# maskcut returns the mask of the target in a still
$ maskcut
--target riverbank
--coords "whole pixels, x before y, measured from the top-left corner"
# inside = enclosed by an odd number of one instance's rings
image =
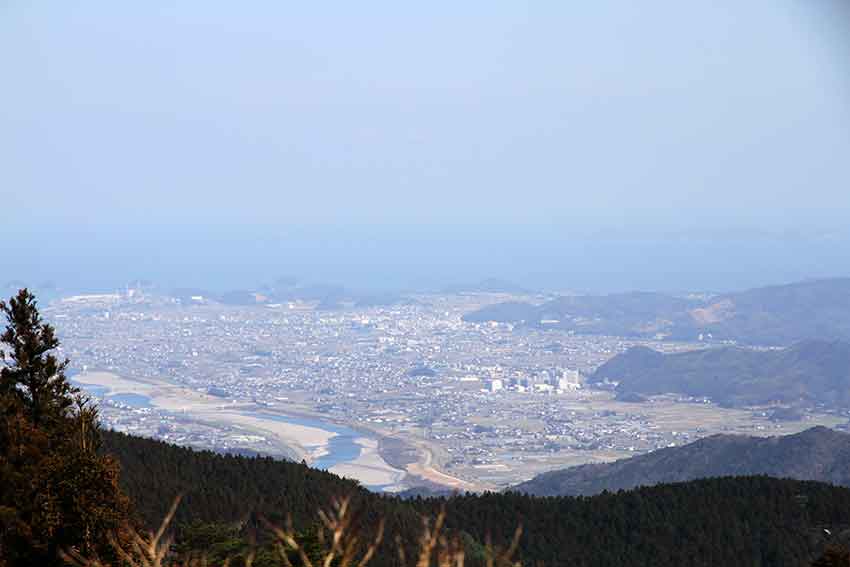
[[[180,414],[199,422],[237,427],[272,437],[298,458],[342,476],[355,479],[365,486],[380,490],[395,491],[406,488],[407,471],[390,466],[378,453],[378,439],[337,424],[322,422],[318,417],[301,414],[292,416],[227,402],[221,398],[162,381],[128,379],[109,372],[90,372],[73,377],[74,381],[83,387],[109,397],[131,395],[147,400],[148,406]]]
[[[378,440],[365,437],[358,437],[355,442],[361,447],[358,457],[353,460],[337,464],[329,468],[328,471],[343,477],[355,478],[368,487],[380,488],[382,491],[393,492],[406,488],[404,481],[407,472],[389,466],[380,455],[378,451]]]

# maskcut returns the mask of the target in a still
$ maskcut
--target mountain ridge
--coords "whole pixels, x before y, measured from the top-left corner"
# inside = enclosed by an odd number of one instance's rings
[[[850,342],[811,339],[780,349],[757,350],[733,346],[716,347],[668,354],[663,354],[644,346],[632,347],[601,365],[587,380],[591,384],[618,382],[617,391],[649,395],[674,392],[696,397],[705,397],[726,406],[758,405],[774,403],[807,406],[821,404],[831,407],[845,407],[850,401]]]
[[[841,486],[850,486],[850,435],[821,426],[817,426],[799,433],[785,436],[758,437],[726,434],[712,435],[683,446],[665,448],[641,455],[606,463],[593,463],[544,473],[510,489],[537,496],[589,496],[606,491],[616,491],[673,482],[685,482],[705,478],[745,475],[761,475],[799,480],[826,482]]]
[[[696,340],[702,337],[745,344],[781,346],[812,338],[839,339],[850,340],[850,278],[825,278],[702,296],[639,291],[606,295],[585,295],[560,297],[539,305],[514,301],[487,306],[464,315],[464,321],[475,323],[492,321],[532,327],[548,326],[583,334],[603,334],[683,340]]]

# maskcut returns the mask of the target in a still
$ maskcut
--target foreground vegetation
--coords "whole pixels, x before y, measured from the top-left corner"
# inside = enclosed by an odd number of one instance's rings
[[[395,548],[396,536],[415,544],[421,529],[420,516],[433,517],[445,510],[445,528],[465,543],[468,563],[479,564],[482,556],[480,542],[510,542],[517,525],[524,527],[515,554],[526,564],[593,566],[690,565],[768,566],[803,565],[819,554],[830,540],[823,529],[839,534],[850,526],[850,490],[822,483],[784,480],[760,476],[715,478],[584,497],[535,497],[514,493],[462,495],[447,499],[419,498],[406,501],[380,496],[356,487],[355,483],[293,463],[197,452],[154,441],[112,434],[116,454],[122,462],[126,453],[150,455],[152,465],[134,472],[124,466],[123,485],[134,501],[143,499],[150,485],[156,484],[161,492],[146,512],[152,521],[163,515],[172,495],[184,491],[186,495],[178,513],[183,549],[237,549],[245,553],[253,533],[262,532],[263,524],[250,519],[265,515],[278,523],[287,521],[280,511],[291,510],[294,526],[301,526],[306,536],[314,533],[315,509],[325,507],[322,497],[333,498],[350,490],[352,506],[369,538],[381,518],[385,518],[385,536],[373,565],[400,565]],[[214,481],[204,483],[194,480],[205,473]]]
[[[60,565],[59,550],[72,546],[87,554],[114,559],[114,553],[108,537],[123,540],[132,524],[129,514],[129,501],[118,488],[118,466],[113,458],[99,452],[100,434],[96,408],[68,384],[64,372],[68,362],[58,360],[52,352],[59,344],[52,327],[41,320],[33,295],[24,290],[7,303],[0,301],[0,312],[5,316],[7,325],[0,339],[4,346],[0,354],[3,364],[0,374],[0,518],[0,565]]]

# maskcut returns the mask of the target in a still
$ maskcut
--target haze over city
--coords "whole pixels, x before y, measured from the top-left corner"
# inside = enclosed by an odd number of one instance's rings
[[[758,1],[723,7],[714,3],[590,5],[478,3],[451,6],[401,6],[388,2],[326,7],[261,2],[238,12],[223,3],[189,2],[166,6],[102,2],[67,5],[7,1],[0,10],[0,57],[6,79],[0,95],[0,194],[4,206],[3,232],[21,237],[0,243],[6,271],[33,285],[50,279],[69,288],[109,290],[143,277],[169,286],[250,287],[286,274],[364,289],[413,289],[497,276],[534,288],[610,291],[634,289],[732,289],[816,277],[849,275],[850,77],[845,2]]]

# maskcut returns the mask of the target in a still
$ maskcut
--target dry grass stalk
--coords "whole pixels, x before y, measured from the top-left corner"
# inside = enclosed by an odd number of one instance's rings
[[[172,545],[172,536],[166,533],[175,515],[182,496],[177,496],[157,531],[146,534],[139,534],[134,528],[129,528],[129,542],[122,544],[114,536],[110,536],[110,543],[120,559],[131,567],[163,567],[163,562]],[[76,550],[60,551],[65,562],[76,567],[107,567],[97,559],[85,559]],[[205,563],[195,563],[200,567],[204,567]]]
[[[515,531],[511,544],[505,551],[499,551],[493,547],[488,536],[485,548],[486,558],[486,567],[521,567],[521,562],[513,560],[513,557],[517,551],[522,533],[522,528],[520,525]]]
[[[348,497],[334,501],[330,510],[319,510],[318,514],[324,528],[319,531],[320,541],[328,547],[321,561],[321,567],[330,567],[335,564],[341,567],[363,567],[369,563],[383,540],[384,526],[383,519],[379,524],[375,538],[358,559],[358,536],[352,526],[352,516],[350,510],[350,501]],[[291,567],[291,563],[287,554],[287,548],[296,552],[305,567],[317,567],[299,543],[292,526],[291,517],[285,530],[266,522],[270,529],[277,539],[277,549],[285,565]]]
[[[276,540],[274,544],[285,567],[293,567],[288,552],[296,552],[303,567],[365,567],[374,557],[383,540],[384,532],[384,521],[380,522],[375,538],[362,551],[356,529],[352,525],[353,520],[348,499],[334,500],[331,509],[318,511],[322,526],[319,532],[319,541],[327,548],[317,565],[299,542],[290,518],[285,529],[265,521]],[[131,567],[164,567],[164,562],[173,542],[171,536],[166,534],[175,514],[181,498],[177,497],[156,532],[142,535],[130,528],[129,544],[122,545],[113,537],[109,541],[122,561]],[[444,508],[432,522],[423,517],[423,530],[418,545],[415,567],[464,567],[466,557],[463,543],[456,537],[445,534],[446,514]],[[485,548],[485,567],[521,567],[521,562],[513,560],[523,530],[518,527],[509,547],[503,551],[496,550],[488,539]],[[73,567],[109,567],[98,560],[84,558],[75,550],[61,552],[63,559]],[[207,558],[201,557],[183,562],[182,567],[207,567]],[[407,565],[407,560],[403,543],[398,535],[396,539],[398,556],[401,565]],[[253,552],[244,559],[244,567],[251,567],[254,557]],[[228,567],[228,560],[220,567]],[[171,567],[181,567],[173,563]]]

